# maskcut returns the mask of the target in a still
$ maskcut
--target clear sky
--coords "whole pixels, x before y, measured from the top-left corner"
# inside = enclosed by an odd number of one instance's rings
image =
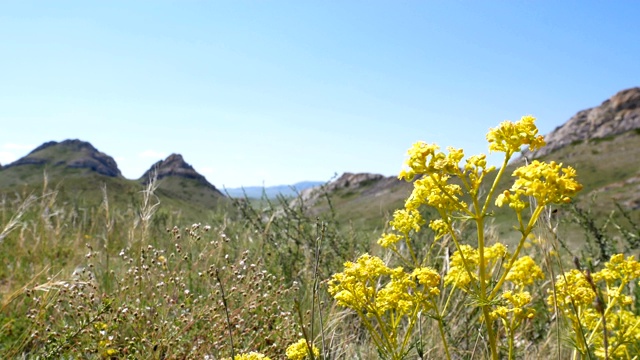
[[[0,2],[0,163],[7,164],[46,141],[76,138],[91,142],[99,150],[114,157],[126,178],[139,178],[154,162],[176,152],[218,187],[291,184],[302,180],[325,180],[347,171],[397,175],[410,145],[418,140],[465,148],[468,155],[486,151],[485,132],[504,120],[516,120],[527,113],[536,116],[541,133],[546,134],[582,109],[596,106],[620,90],[640,85],[640,2],[632,1],[256,1],[6,1]]]

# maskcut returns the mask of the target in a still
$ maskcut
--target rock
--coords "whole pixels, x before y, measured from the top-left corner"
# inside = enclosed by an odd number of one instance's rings
[[[617,135],[632,130],[640,128],[640,87],[620,91],[608,100],[604,101],[600,106],[581,111],[576,114],[564,124],[560,126],[545,136],[546,146],[532,153],[526,149],[521,153],[528,158],[538,158],[546,155],[558,149],[576,142],[608,137]]]
[[[347,189],[357,190],[366,187],[361,194],[364,195],[371,195],[375,196],[387,191],[401,181],[396,177],[386,177],[380,174],[362,173],[354,173],[346,172],[337,179],[327,184],[306,189],[301,191],[298,197],[291,202],[291,206],[296,206],[300,204],[300,200],[308,206],[312,206],[317,200],[327,193],[332,193],[340,190]]]

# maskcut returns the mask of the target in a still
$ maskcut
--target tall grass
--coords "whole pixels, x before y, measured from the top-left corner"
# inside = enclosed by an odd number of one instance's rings
[[[354,312],[337,306],[327,291],[327,279],[342,269],[343,263],[366,252],[385,256],[373,238],[354,229],[347,231],[335,216],[311,217],[302,205],[293,205],[286,199],[264,200],[262,207],[252,206],[248,201],[236,200],[237,213],[220,212],[187,223],[171,211],[164,211],[154,195],[154,182],[141,191],[136,203],[109,203],[108,188],[102,188],[103,200],[99,207],[84,207],[59,200],[57,190],[46,184],[39,192],[4,195],[0,204],[0,358],[222,359],[256,350],[273,359],[284,359],[287,347],[303,338],[320,349],[321,359],[376,359],[382,357],[370,334]],[[547,279],[532,289],[535,317],[522,325],[513,345],[516,358],[586,358],[599,356],[588,344],[583,353],[575,353],[580,346],[567,333],[574,325],[546,302],[556,278],[573,266],[555,231],[563,223],[550,211],[542,215],[537,238],[528,239],[524,250],[543,267]],[[488,339],[482,328],[482,311],[472,303],[477,300],[467,294],[442,290],[435,302],[449,310],[437,321],[422,313],[413,326],[405,358],[432,359],[446,357],[441,338],[446,339],[452,359],[476,359],[489,357]],[[412,238],[417,257],[430,259],[430,263],[443,277],[449,270],[454,249],[452,242],[436,241],[430,233],[422,233]],[[581,263],[595,273],[604,263],[591,260],[602,255],[596,245],[577,255]],[[635,250],[634,234],[625,229],[624,246],[617,246],[617,250]],[[459,228],[460,243],[475,243],[473,229]],[[500,240],[489,224],[485,243],[491,244]],[[507,334],[499,331],[495,337],[503,340]],[[400,323],[400,329],[407,330],[410,324]]]

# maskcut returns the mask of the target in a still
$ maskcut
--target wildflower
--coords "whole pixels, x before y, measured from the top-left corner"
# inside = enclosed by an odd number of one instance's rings
[[[556,297],[552,294],[547,298],[547,303],[552,306],[556,301],[560,308],[568,310],[565,312],[570,315],[573,313],[572,302],[577,306],[590,306],[594,300],[596,295],[591,286],[582,272],[576,269],[573,269],[561,275],[559,275],[556,280]]]
[[[419,232],[421,227],[425,222],[418,210],[414,209],[409,210],[397,210],[394,212],[393,219],[389,224],[396,230],[405,234],[407,234],[412,230]]]
[[[288,359],[293,360],[304,360],[309,354],[309,347],[313,353],[314,357],[319,357],[320,353],[319,349],[312,344],[307,343],[307,342],[304,338],[289,346],[286,350],[286,355]]]
[[[409,159],[405,163],[409,170],[403,170],[398,178],[410,181],[418,174],[425,174],[428,170],[428,166],[427,162],[429,157],[433,157],[435,153],[439,148],[436,144],[427,144],[423,142],[416,142],[408,151]]]
[[[506,277],[506,280],[513,282],[517,286],[531,285],[537,279],[544,280],[544,274],[541,269],[534,261],[530,256],[523,256],[516,260],[513,265],[509,273]]]
[[[445,278],[445,284],[461,288],[466,288],[470,284],[472,279],[477,282],[478,276],[476,272],[479,266],[480,260],[478,250],[468,245],[461,245],[460,249],[451,256],[450,269]],[[491,269],[490,265],[497,264],[495,263],[507,255],[506,247],[502,243],[497,243],[492,246],[484,248],[484,260],[486,269]],[[487,276],[487,281],[492,277]]]
[[[507,320],[510,314],[513,314],[513,318],[517,321],[511,325],[517,327],[521,320],[533,318],[536,310],[532,309],[526,307],[532,301],[532,297],[528,291],[516,292],[508,291],[502,294],[502,299],[506,300],[510,306],[506,306],[502,305],[497,307],[491,314],[492,317]]]
[[[256,352],[251,352],[247,353],[242,353],[234,356],[233,360],[271,360],[270,358],[260,353]]]
[[[435,238],[436,240],[448,233],[449,229],[448,225],[444,220],[440,219],[435,219],[430,221],[429,226],[435,233]]]
[[[424,286],[424,292],[430,296],[436,296],[440,294],[439,286],[441,278],[437,271],[431,268],[427,267],[420,267],[415,269],[411,274],[411,277],[416,279],[417,283]]]
[[[442,212],[449,212],[463,209],[467,207],[466,203],[460,200],[462,193],[462,188],[456,184],[448,184],[449,175],[436,174],[432,174],[414,182],[414,188],[411,194],[405,203],[405,209],[415,209],[424,204],[433,207]]]
[[[375,287],[379,278],[384,275],[390,275],[391,271],[380,258],[364,254],[355,263],[347,261],[344,265],[345,268],[343,272],[334,274],[329,282],[329,292],[337,301],[339,305],[360,311],[363,310],[368,311],[372,310],[369,300],[373,298],[376,291]]]
[[[395,244],[403,239],[403,237],[396,234],[390,233],[385,233],[387,234],[382,234],[381,238],[377,241],[378,244],[384,248],[388,248],[394,246]]]
[[[509,158],[514,153],[519,151],[523,145],[529,145],[529,150],[533,151],[542,147],[545,145],[544,137],[538,134],[538,130],[534,123],[536,118],[530,116],[523,116],[520,120],[514,123],[509,121],[504,121],[496,128],[490,129],[486,137],[489,144],[489,151],[505,152]]]
[[[376,305],[375,305],[379,312],[383,313],[389,310],[396,310],[402,314],[408,314],[415,306],[415,300],[411,294],[416,287],[416,283],[411,280],[408,274],[404,272],[402,268],[398,267],[392,271],[391,279],[377,294],[375,299]]]

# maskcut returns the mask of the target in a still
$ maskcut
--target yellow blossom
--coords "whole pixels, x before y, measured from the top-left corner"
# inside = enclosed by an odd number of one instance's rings
[[[334,274],[329,281],[329,292],[336,300],[339,305],[359,311],[372,311],[370,300],[375,296],[377,282],[382,275],[390,275],[391,271],[380,258],[366,254],[363,254],[355,263],[351,262],[345,262],[343,272]]]
[[[514,153],[519,151],[523,145],[528,145],[531,151],[544,147],[545,143],[543,136],[537,135],[538,130],[534,123],[536,118],[529,116],[523,116],[520,120],[514,123],[509,121],[504,121],[496,128],[490,129],[486,137],[489,144],[490,151],[496,151],[503,152],[510,156]]]
[[[440,219],[435,219],[430,221],[429,226],[435,233],[435,239],[438,239],[447,234],[449,230],[449,228],[447,224],[444,220]]]
[[[391,310],[396,310],[401,314],[408,314],[415,306],[415,300],[411,295],[416,286],[415,282],[412,281],[408,274],[405,273],[401,267],[392,270],[391,279],[375,296],[376,309],[381,313]]]
[[[393,246],[397,243],[403,239],[403,237],[399,235],[391,233],[385,233],[378,239],[377,243],[384,248],[388,248]]]
[[[417,142],[409,149],[407,153],[409,156],[405,163],[408,169],[402,171],[399,177],[408,181],[412,181],[416,174],[425,174],[428,170],[428,158],[433,156],[439,148],[436,144],[427,144],[423,142]]]
[[[534,261],[530,256],[522,256],[514,262],[513,266],[506,277],[506,280],[513,282],[517,286],[531,285],[537,279],[544,280],[544,274],[541,269]]]
[[[286,355],[288,359],[293,360],[302,360],[306,359],[309,355],[309,347],[311,347],[311,350],[316,358],[320,356],[320,352],[318,348],[311,344],[308,344],[306,340],[303,338],[297,342],[289,346],[286,350]]]
[[[234,356],[234,360],[270,360],[270,358],[260,353],[256,352],[250,352],[248,353],[244,353],[238,354]]]
[[[570,315],[573,310],[573,303],[576,306],[590,306],[594,300],[596,295],[591,286],[582,272],[576,269],[573,269],[561,275],[557,276],[555,288],[556,288],[556,297],[550,290],[550,295],[547,301],[549,305],[554,305],[554,298],[560,308],[566,309]]]
[[[441,211],[448,212],[463,209],[467,207],[466,203],[460,200],[462,193],[462,188],[456,184],[448,184],[449,175],[432,174],[415,181],[412,193],[406,201],[405,206],[406,209],[415,209],[424,204],[435,208]]]
[[[425,222],[417,209],[407,210],[402,209],[394,211],[393,220],[389,224],[396,230],[402,233],[407,234],[412,230],[419,232],[421,227]]]
[[[460,250],[455,252],[451,258],[449,271],[445,277],[445,284],[462,288],[466,288],[470,284],[471,280],[478,281],[478,276],[477,271],[480,263],[479,252],[475,249],[468,245],[461,245]],[[491,267],[508,254],[506,248],[502,243],[497,243],[492,246],[484,248],[484,256],[485,268],[491,271]],[[487,281],[492,277],[487,276]],[[468,268],[465,268],[465,263]]]

